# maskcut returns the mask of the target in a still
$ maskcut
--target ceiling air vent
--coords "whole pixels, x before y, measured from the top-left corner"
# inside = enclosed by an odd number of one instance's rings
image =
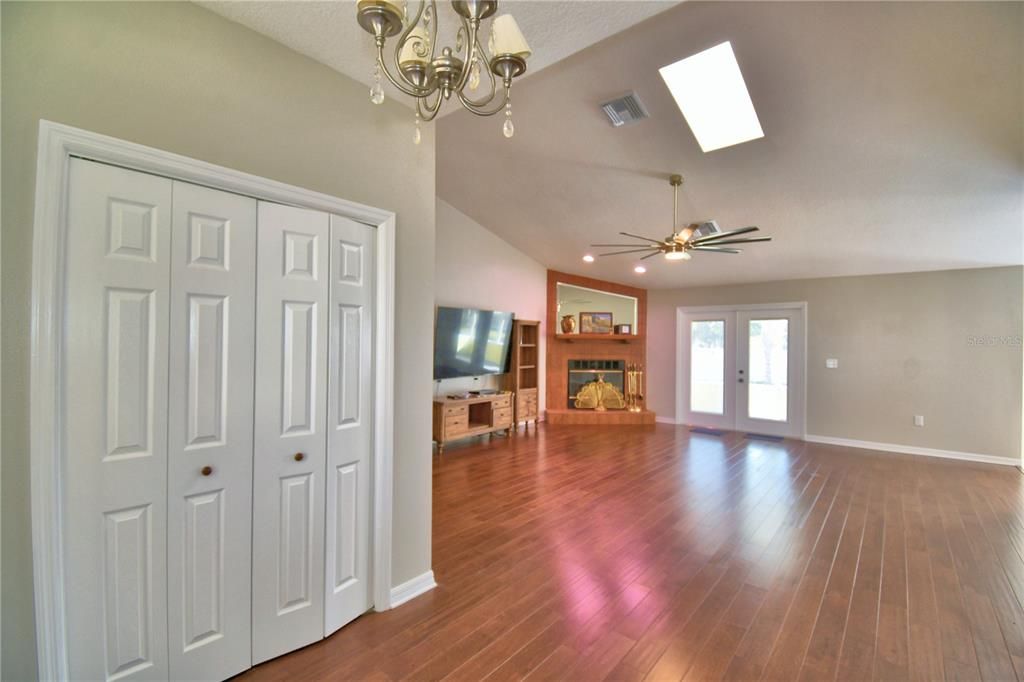
[[[649,113],[636,92],[631,92],[625,95],[602,104],[602,109],[609,119],[613,127],[618,127],[636,122],[649,117]]]

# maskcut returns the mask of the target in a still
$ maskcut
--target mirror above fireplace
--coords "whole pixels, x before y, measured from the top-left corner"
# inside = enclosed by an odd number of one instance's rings
[[[636,335],[638,331],[638,298],[636,297],[558,281],[556,288],[558,323],[556,333],[560,335],[585,334],[605,334]]]

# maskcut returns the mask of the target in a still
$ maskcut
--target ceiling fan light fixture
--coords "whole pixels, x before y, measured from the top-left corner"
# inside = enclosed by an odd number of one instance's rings
[[[593,263],[595,259],[593,255],[589,254],[585,254],[582,258],[583,261],[587,263]]]
[[[646,273],[647,270],[645,266],[641,265],[637,265],[634,269],[634,272],[641,274]]]
[[[589,246],[596,248],[613,248],[622,250],[600,253],[599,256],[610,256],[645,253],[637,258],[642,261],[655,257],[660,254],[670,261],[691,260],[691,250],[737,254],[742,252],[732,246],[736,244],[771,241],[771,237],[741,237],[759,230],[755,225],[722,232],[715,220],[707,220],[691,224],[681,229],[675,228],[678,224],[678,189],[682,182],[682,175],[675,174],[670,177],[670,184],[674,189],[673,204],[673,233],[663,239],[659,239],[623,231],[618,234],[639,241],[631,244],[623,243],[596,243]],[[646,272],[639,264],[634,269],[636,273]],[[588,262],[594,261],[588,253],[583,259]]]

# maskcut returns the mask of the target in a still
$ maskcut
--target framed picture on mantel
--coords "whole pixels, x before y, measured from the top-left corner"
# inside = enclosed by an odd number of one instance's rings
[[[611,334],[613,330],[613,316],[611,312],[580,312],[580,333],[587,334]]]

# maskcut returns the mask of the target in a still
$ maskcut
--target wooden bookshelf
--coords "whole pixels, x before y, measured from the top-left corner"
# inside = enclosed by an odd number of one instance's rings
[[[514,395],[513,427],[517,430],[519,423],[524,422],[527,429],[531,420],[536,428],[539,415],[539,367],[540,362],[539,351],[539,321],[523,320],[517,319],[513,321],[509,386]]]

